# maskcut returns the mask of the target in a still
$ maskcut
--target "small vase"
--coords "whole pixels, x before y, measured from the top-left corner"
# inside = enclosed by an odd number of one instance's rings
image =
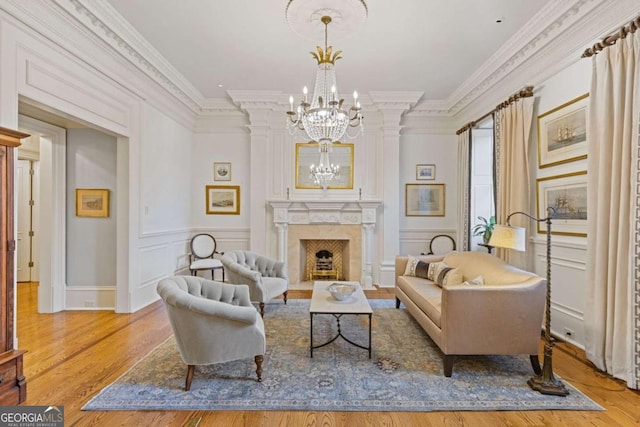
[[[490,233],[492,232],[488,230],[483,233],[483,242],[484,244],[488,244],[491,238],[492,233]]]

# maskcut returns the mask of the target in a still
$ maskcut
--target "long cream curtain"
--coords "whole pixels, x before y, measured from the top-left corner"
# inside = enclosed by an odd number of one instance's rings
[[[469,237],[469,187],[470,165],[470,139],[471,131],[468,129],[458,135],[458,180],[460,187],[458,194],[458,210],[459,214],[458,225],[458,242],[457,246],[459,251],[468,251],[470,246]]]
[[[640,292],[640,194],[638,123],[638,100],[640,68],[640,32],[635,32],[594,56],[589,108],[588,199],[587,276],[584,325],[587,357],[599,368],[618,378],[626,380],[629,387],[638,389],[640,373],[640,316],[639,312]]]
[[[496,222],[503,225],[511,212],[521,211],[535,216],[535,212],[530,212],[530,189],[528,151],[530,140],[533,115],[533,97],[524,97],[497,111],[495,128],[496,136],[496,151],[495,155],[496,167]],[[498,249],[496,254],[508,263],[525,269],[529,268],[525,253]],[[522,215],[516,215],[510,220],[511,225],[524,227],[530,229],[530,220]]]

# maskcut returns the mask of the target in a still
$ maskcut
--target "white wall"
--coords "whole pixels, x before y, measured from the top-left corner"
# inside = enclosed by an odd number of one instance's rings
[[[183,231],[189,228],[193,201],[191,191],[191,154],[194,140],[192,131],[179,124],[148,103],[143,103],[141,110],[141,156],[140,160],[141,210],[141,234],[146,235],[160,232]]]
[[[219,251],[238,249],[250,249],[249,238],[249,229],[250,213],[254,202],[251,201],[249,189],[251,169],[250,162],[250,138],[243,125],[239,125],[234,132],[230,131],[199,133],[195,134],[190,174],[191,181],[189,194],[191,207],[190,223],[194,231],[211,233],[216,239]],[[206,214],[206,189],[207,185],[234,186],[240,186],[240,215],[218,215]],[[214,181],[213,162],[231,162],[231,181]]]
[[[401,137],[400,154],[400,177],[398,185],[400,186],[400,254],[418,254],[422,252],[427,252],[429,241],[434,235],[444,233],[456,238],[458,207],[458,188],[457,175],[458,171],[457,150],[457,139],[455,134],[406,134]],[[405,216],[405,187],[406,183],[417,184],[445,184],[446,197],[445,202],[445,217],[427,217]],[[435,180],[416,180],[416,164],[436,164]]]
[[[586,275],[586,237],[552,235],[551,269],[552,329],[554,334],[561,336],[579,346],[584,348],[584,335],[583,322]],[[591,59],[582,59],[564,69],[535,88],[536,106],[534,113],[536,117],[589,92],[591,75]],[[544,168],[538,168],[537,137],[537,120],[534,120],[534,135],[530,149],[530,167],[533,172],[532,181],[532,189],[531,212],[536,212],[536,179],[579,171],[587,170],[587,159]],[[546,235],[536,233],[536,229],[534,225],[529,230],[535,246],[533,264],[536,273],[546,276]]]
[[[68,129],[67,134],[67,181],[66,198],[67,202],[66,231],[66,241],[67,253],[66,262],[67,286],[116,286],[116,218],[114,214],[117,208],[116,185],[116,138],[92,129]],[[76,216],[76,192],[77,188],[88,189],[108,189],[110,201],[108,218],[81,217]]]

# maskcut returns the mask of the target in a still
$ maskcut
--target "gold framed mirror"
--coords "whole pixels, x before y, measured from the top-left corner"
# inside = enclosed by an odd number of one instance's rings
[[[331,163],[336,164],[340,166],[340,176],[335,178],[327,188],[330,189],[353,189],[354,151],[354,143],[334,143],[329,154],[329,159]],[[319,144],[311,142],[309,143],[296,143],[296,156],[295,187],[298,189],[321,189],[321,185],[316,185],[310,176],[309,172],[311,164],[317,164],[320,157]]]

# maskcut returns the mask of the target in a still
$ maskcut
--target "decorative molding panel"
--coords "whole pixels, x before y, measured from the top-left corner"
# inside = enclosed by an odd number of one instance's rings
[[[140,247],[139,252],[140,260],[138,282],[140,287],[146,286],[148,283],[157,281],[173,272],[169,267],[171,265],[169,262],[169,244],[162,244],[160,245],[147,246]]]

